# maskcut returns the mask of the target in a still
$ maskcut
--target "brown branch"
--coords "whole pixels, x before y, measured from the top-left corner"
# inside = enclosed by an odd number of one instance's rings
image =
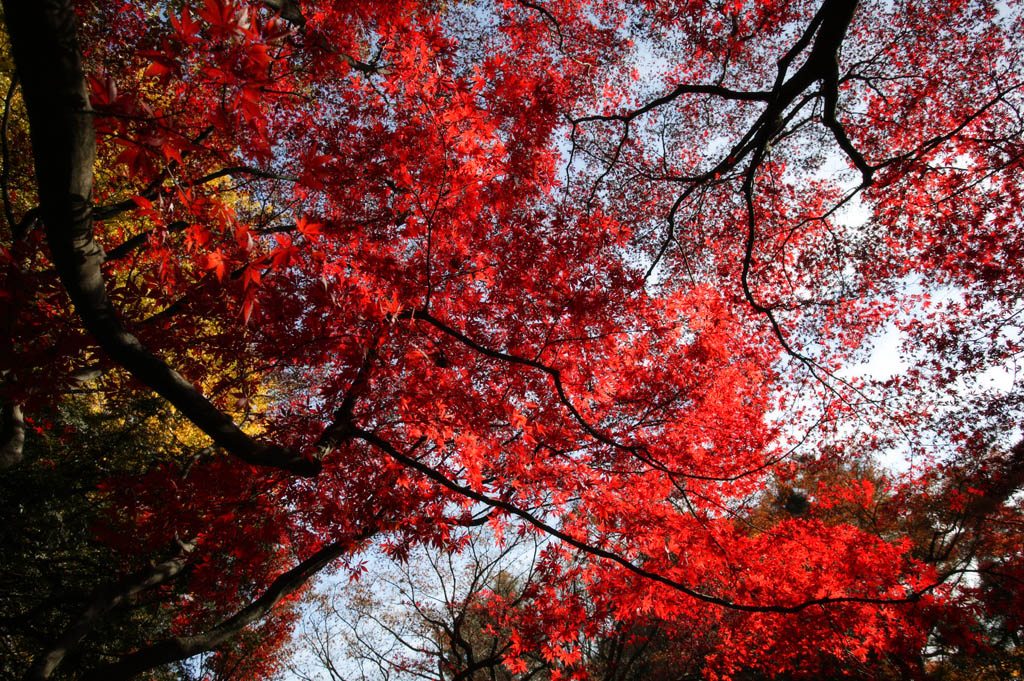
[[[28,116],[42,213],[52,260],[83,324],[107,354],[139,380],[160,394],[229,453],[251,464],[269,466],[312,477],[320,471],[320,464],[279,446],[258,442],[246,435],[227,415],[217,409],[196,387],[151,352],[124,327],[107,294],[102,273],[103,251],[94,238],[91,199],[95,136],[76,32],[76,16],[71,0],[51,0],[26,3],[15,0],[4,0],[5,15]]]
[[[485,356],[542,371],[551,378],[559,401],[569,412],[573,419],[592,437],[602,443],[627,453],[648,466],[669,476],[713,482],[732,482],[765,469],[778,461],[770,461],[759,467],[730,476],[709,476],[696,474],[670,468],[650,454],[643,444],[625,444],[598,429],[586,420],[568,397],[561,379],[561,372],[556,368],[539,361],[488,348],[423,310],[404,312],[399,318],[425,321],[440,331]],[[344,424],[344,413],[340,411],[335,413],[336,422],[330,428],[337,428]],[[351,407],[347,414],[351,417]]]
[[[922,595],[933,589],[944,581],[945,575],[940,576],[940,580],[908,595],[904,598],[888,598],[845,596],[816,598],[789,605],[774,604],[770,605],[736,602],[729,599],[701,592],[672,578],[637,565],[621,554],[578,539],[556,528],[530,512],[506,500],[492,497],[461,484],[428,465],[401,452],[389,442],[371,432],[363,430],[353,424],[348,428],[352,438],[364,441],[383,452],[399,463],[418,472],[443,487],[460,495],[515,516],[544,532],[589,555],[615,563],[636,575],[671,588],[698,600],[732,610],[748,612],[770,612],[784,614],[797,613],[810,607],[854,603],[884,605],[903,604],[919,601]]]
[[[14,402],[3,404],[0,408],[0,470],[8,468],[20,462],[23,457],[23,451],[26,432],[26,426],[21,405]]]
[[[300,4],[297,0],[263,0],[264,4],[278,12],[282,18],[291,23],[300,29],[304,27],[306,23],[306,19],[302,12]]]
[[[230,176],[244,175],[262,179],[268,179],[289,182],[299,182],[298,177],[250,166],[241,165],[221,169],[196,179],[188,182],[188,186],[197,186],[223,177]]]
[[[743,136],[711,171],[697,176],[669,179],[688,182],[690,186],[674,203],[669,215],[669,230],[645,276],[649,278],[674,239],[674,216],[683,201],[700,184],[706,183],[713,177],[723,177],[735,168],[753,152],[758,153],[760,162],[766,144],[781,131],[785,121],[791,118],[783,115],[793,102],[815,82],[820,80],[828,84],[832,81],[837,70],[838,50],[845,37],[859,0],[825,0],[799,39],[779,61],[776,80],[771,92],[738,93],[729,89],[724,92],[706,91],[725,98],[764,101],[769,104]],[[831,129],[841,147],[862,171],[869,170],[865,177],[869,178],[874,169],[870,168],[853,146],[837,122]],[[622,120],[628,125],[636,116],[674,99],[678,94],[674,91],[625,116],[594,116],[579,120]],[[809,46],[811,50],[805,63],[790,77],[786,78],[790,64]],[[834,112],[835,104],[826,92],[826,125],[829,109]],[[699,93],[713,86],[697,85],[688,87]],[[808,95],[797,107],[804,106],[812,95]]]
[[[581,415],[567,395],[561,380],[561,372],[557,369],[541,362],[499,351],[483,346],[459,331],[449,326],[426,311],[419,310],[409,313],[412,319],[425,321],[440,331],[482,354],[492,358],[540,370],[551,378],[560,401],[585,431],[600,442],[613,447],[635,453],[641,450],[639,446],[622,444],[593,426]]]
[[[327,545],[291,569],[279,575],[261,595],[229,618],[206,632],[191,636],[174,637],[143,648],[124,657],[118,662],[92,670],[85,678],[89,681],[123,681],[159,666],[186,659],[204,652],[210,651],[227,642],[249,625],[265,616],[284,598],[302,587],[311,578],[330,564],[379,531],[375,525],[358,533],[355,537]]]
[[[713,84],[679,84],[670,92],[649,102],[643,106],[623,114],[599,115],[590,115],[571,120],[572,124],[597,121],[618,121],[628,123],[640,116],[675,100],[685,94],[707,94],[730,100],[770,102],[771,93],[766,91],[740,91]]]
[[[104,264],[124,257],[136,249],[144,247],[148,243],[149,237],[157,230],[153,228],[139,233],[105,252]],[[296,228],[295,223],[289,223],[272,227],[261,228],[250,230],[251,234],[262,236],[279,233],[293,232]],[[188,228],[190,224],[185,221],[175,221],[165,226],[165,230],[170,234],[178,233]]]
[[[60,635],[55,643],[36,657],[24,678],[25,681],[44,681],[49,678],[66,655],[71,650],[98,624],[101,617],[127,599],[136,594],[172,580],[179,575],[187,563],[188,556],[195,548],[194,543],[178,541],[179,551],[173,558],[124,578],[117,582],[98,589],[93,595],[85,611]]]
[[[298,182],[297,177],[263,169],[243,165],[224,168],[195,179],[182,182],[183,186],[193,187],[202,185],[222,177],[244,175],[262,179],[267,179],[291,182]],[[135,209],[139,206],[134,199],[127,199],[116,203],[93,208],[93,219],[103,221]],[[151,200],[158,198],[162,194],[170,194],[174,189],[170,187],[163,186],[162,178],[152,183],[137,196]]]
[[[365,62],[355,58],[348,54],[333,48],[324,47],[340,58],[351,68],[361,73],[365,76],[378,75],[390,75],[391,73],[389,66],[379,63],[380,51],[373,62]]]
[[[13,96],[18,83],[17,74],[13,74],[4,101],[4,109],[0,126],[0,152],[2,152],[2,169],[0,169],[0,198],[2,198],[4,214],[10,227],[15,235],[15,240],[22,237],[18,234],[19,224],[13,214],[10,193],[10,165],[8,135],[9,122]]]
[[[832,71],[824,80],[823,87],[824,103],[823,122],[832,132],[837,143],[861,174],[862,178],[861,189],[871,186],[875,167],[869,164],[860,152],[853,144],[844,127],[838,120],[836,114],[838,103],[838,75],[836,71]]]
[[[1006,95],[1022,88],[1022,84],[1014,84],[997,91],[996,95],[979,108],[966,117],[955,127],[947,132],[928,139],[915,148],[881,162],[874,168],[879,169],[906,161],[915,158],[922,158],[943,144],[961,133],[990,109],[998,103],[1005,102]]]
[[[133,251],[144,246],[148,243],[149,237],[157,230],[153,229],[149,229],[139,233],[123,242],[117,246],[106,251],[104,257],[104,264],[126,256]],[[165,228],[167,232],[171,234],[181,232],[188,228],[189,223],[184,221],[177,221],[167,225]]]
[[[518,4],[526,8],[536,11],[548,22],[553,26],[552,31],[558,36],[558,47],[560,51],[564,49],[564,35],[561,28],[560,22],[553,16],[549,10],[538,4],[525,0],[517,0]]]

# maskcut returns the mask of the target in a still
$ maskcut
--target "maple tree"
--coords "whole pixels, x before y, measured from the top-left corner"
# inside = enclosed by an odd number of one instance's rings
[[[581,642],[612,626],[639,632],[654,622],[671,636],[705,640],[704,674],[814,674],[816,669],[886,665],[908,679],[929,673],[924,657],[939,628],[948,654],[1019,644],[1019,503],[1024,467],[1019,386],[988,385],[1014,370],[1021,339],[1022,15],[1017,2],[700,1],[390,2],[301,3],[294,1],[8,2],[3,12],[11,47],[3,122],[3,467],[38,471],[30,439],[53,436],[54,419],[85,379],[117,419],[148,388],[175,408],[167,427],[208,439],[190,452],[138,438],[131,460],[90,489],[101,511],[91,538],[117,555],[117,573],[96,576],[96,595],[51,643],[36,647],[26,678],[49,679],[126,601],[153,597],[175,614],[155,632],[81,671],[85,678],[126,678],[226,646],[269,616],[266,676],[290,621],[283,610],[321,569],[341,565],[359,574],[362,547],[383,543],[399,559],[421,543],[458,551],[471,525],[488,522],[499,536],[538,532],[550,538],[528,609],[506,615],[510,640],[501,663],[514,676],[538,656],[552,664],[551,678],[586,675]],[[838,469],[865,455],[908,457],[907,473],[814,479],[813,471]],[[886,332],[901,337],[901,367],[878,380],[858,370]],[[862,520],[877,491],[885,500],[888,523]],[[67,449],[61,467],[87,454]]]

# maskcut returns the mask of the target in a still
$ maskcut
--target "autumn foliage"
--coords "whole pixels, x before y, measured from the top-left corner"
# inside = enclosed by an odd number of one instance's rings
[[[195,672],[175,664],[199,654],[209,678],[264,678],[280,670],[297,601],[322,569],[358,578],[366,549],[381,548],[398,561],[420,545],[458,554],[471,526],[487,523],[496,542],[534,534],[546,537],[535,581],[494,591],[473,605],[505,647],[490,667],[517,679],[543,659],[547,678],[619,677],[587,657],[588,643],[616,631],[628,645],[656,637],[660,655],[708,678],[775,676],[915,679],[1019,663],[1023,570],[1020,497],[1024,476],[1019,369],[1024,276],[1021,212],[1024,195],[1024,16],[1018,1],[698,1],[388,2],[7,0],[3,69],[2,386],[6,514],[33,507],[28,489],[56,489],[44,508],[82,507],[82,525],[59,540],[60,551],[92,555],[91,568],[42,566],[23,579],[74,574],[75,595],[25,590],[4,621],[10,667],[29,678],[110,678]],[[45,512],[14,525],[3,541],[56,551]],[[133,603],[149,613],[143,625],[123,617]],[[18,628],[41,611],[49,613],[36,630]]]

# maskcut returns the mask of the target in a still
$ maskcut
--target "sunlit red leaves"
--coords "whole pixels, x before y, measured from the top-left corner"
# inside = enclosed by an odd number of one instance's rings
[[[849,519],[884,493],[867,479],[821,484],[808,515],[750,529],[748,507],[776,481],[792,477],[787,451],[820,402],[820,420],[830,424],[865,406],[864,383],[831,374],[864,358],[870,338],[894,322],[933,354],[931,364],[892,384],[902,396],[996,368],[1021,349],[997,330],[1020,302],[1020,156],[1009,109],[1000,101],[946,147],[929,147],[993,99],[999,42],[989,38],[962,52],[962,10],[932,3],[942,22],[923,11],[856,17],[855,36],[878,47],[851,66],[859,43],[842,52],[842,123],[870,163],[886,163],[852,215],[836,210],[846,199],[848,162],[819,123],[814,101],[751,175],[756,226],[746,274],[750,295],[768,310],[805,361],[788,359],[770,322],[748,304],[742,284],[749,226],[734,149],[717,171],[708,160],[755,122],[764,102],[686,97],[635,122],[628,140],[617,122],[570,128],[565,121],[584,112],[617,112],[660,96],[680,82],[717,82],[757,90],[770,86],[793,31],[814,15],[809,3],[644,3],[644,23],[614,3],[544,2],[548,16],[525,4],[420,6],[411,2],[311,4],[301,33],[257,4],[208,0],[179,12],[153,13],[151,30],[109,53],[131,55],[122,65],[97,57],[89,84],[100,148],[96,202],[132,201],[127,220],[101,226],[108,250],[150,229],[144,246],[105,267],[115,299],[156,352],[176,358],[188,379],[201,381],[211,357],[237,359],[252,385],[280,380],[263,426],[270,439],[315,456],[324,430],[353,389],[355,421],[471,490],[552,515],[566,532],[707,592],[741,602],[776,604],[847,594],[898,596],[927,585],[927,570],[907,559],[907,544],[870,536]],[[292,557],[373,519],[385,526],[395,556],[417,541],[445,545],[470,502],[360,444],[345,441],[329,453],[319,482],[289,484],[207,460],[189,472],[161,468],[109,492],[125,522],[148,543],[170,541],[172,524],[201,535],[205,558],[194,574],[196,590],[226,610],[232,590],[263,583]],[[846,604],[833,611],[849,624],[837,630],[822,607],[802,621],[781,615],[733,616],[613,567],[565,552],[547,575],[548,603],[532,618],[519,612],[507,665],[515,671],[528,650],[567,668],[579,661],[572,638],[593,613],[569,591],[583,584],[607,621],[659,621],[682,637],[697,630],[715,640],[717,669],[794,670],[810,649],[861,661],[925,636],[919,609]],[[20,335],[60,336],[71,314],[42,272],[22,290],[45,291]],[[642,74],[630,60],[629,31],[651,28],[636,44],[671,63]],[[916,304],[948,283],[965,288],[965,298],[916,313]],[[701,188],[681,203],[670,240],[665,217],[690,177],[707,172]],[[978,454],[994,439],[956,432],[956,451]],[[898,425],[915,429],[927,416],[922,407],[899,406]],[[255,163],[267,167],[263,175],[204,176]],[[936,52],[900,36],[928,34],[940,29]],[[967,491],[941,497],[953,511],[970,507]],[[55,343],[80,353],[84,337]],[[89,24],[86,33],[99,42],[106,27]],[[666,255],[649,278],[644,271],[663,249]],[[885,433],[864,441],[880,449],[889,442]],[[450,330],[415,317],[427,310]],[[984,84],[982,100],[963,90]]]
[[[237,36],[244,37],[249,34],[251,28],[248,6],[237,4],[232,0],[204,0],[204,4],[198,11],[198,15],[208,23],[211,37],[215,39],[226,39]],[[191,27],[186,24],[186,15],[184,14],[179,30],[187,36],[191,33]]]

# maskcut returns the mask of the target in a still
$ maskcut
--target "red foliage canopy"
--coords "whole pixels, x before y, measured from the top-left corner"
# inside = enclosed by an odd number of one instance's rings
[[[133,547],[192,537],[190,585],[179,637],[136,652],[97,674],[130,674],[219,645],[331,561],[351,559],[366,541],[383,542],[398,555],[417,542],[458,545],[460,527],[483,519],[506,532],[539,530],[557,537],[531,617],[517,621],[517,652],[542,647],[574,670],[574,640],[605,622],[662,621],[685,636],[715,632],[709,670],[812,670],[824,660],[907,660],[922,649],[937,620],[968,612],[982,595],[952,587],[986,545],[1024,478],[1019,381],[996,390],[986,382],[1015,370],[1022,310],[1022,21],[1019,3],[982,0],[702,2],[567,0],[472,3],[401,0],[322,3],[146,0],[130,3],[4,2],[31,135],[37,181],[4,168],[4,397],[8,428],[60,401],[83,363],[122,369],[166,398],[228,454],[164,465],[106,486],[114,516],[106,541],[128,526]],[[876,487],[856,480],[818,486],[800,513],[756,513],[780,482],[869,456],[908,457],[914,466]],[[883,335],[900,343],[892,368],[872,374],[864,364]],[[829,509],[871,507],[884,491],[888,519],[870,526]],[[242,430],[234,423],[260,396],[269,404]],[[38,191],[38,207],[18,215],[12,205]],[[200,633],[194,624],[236,612],[235,618]],[[18,465],[14,434],[4,462]]]

